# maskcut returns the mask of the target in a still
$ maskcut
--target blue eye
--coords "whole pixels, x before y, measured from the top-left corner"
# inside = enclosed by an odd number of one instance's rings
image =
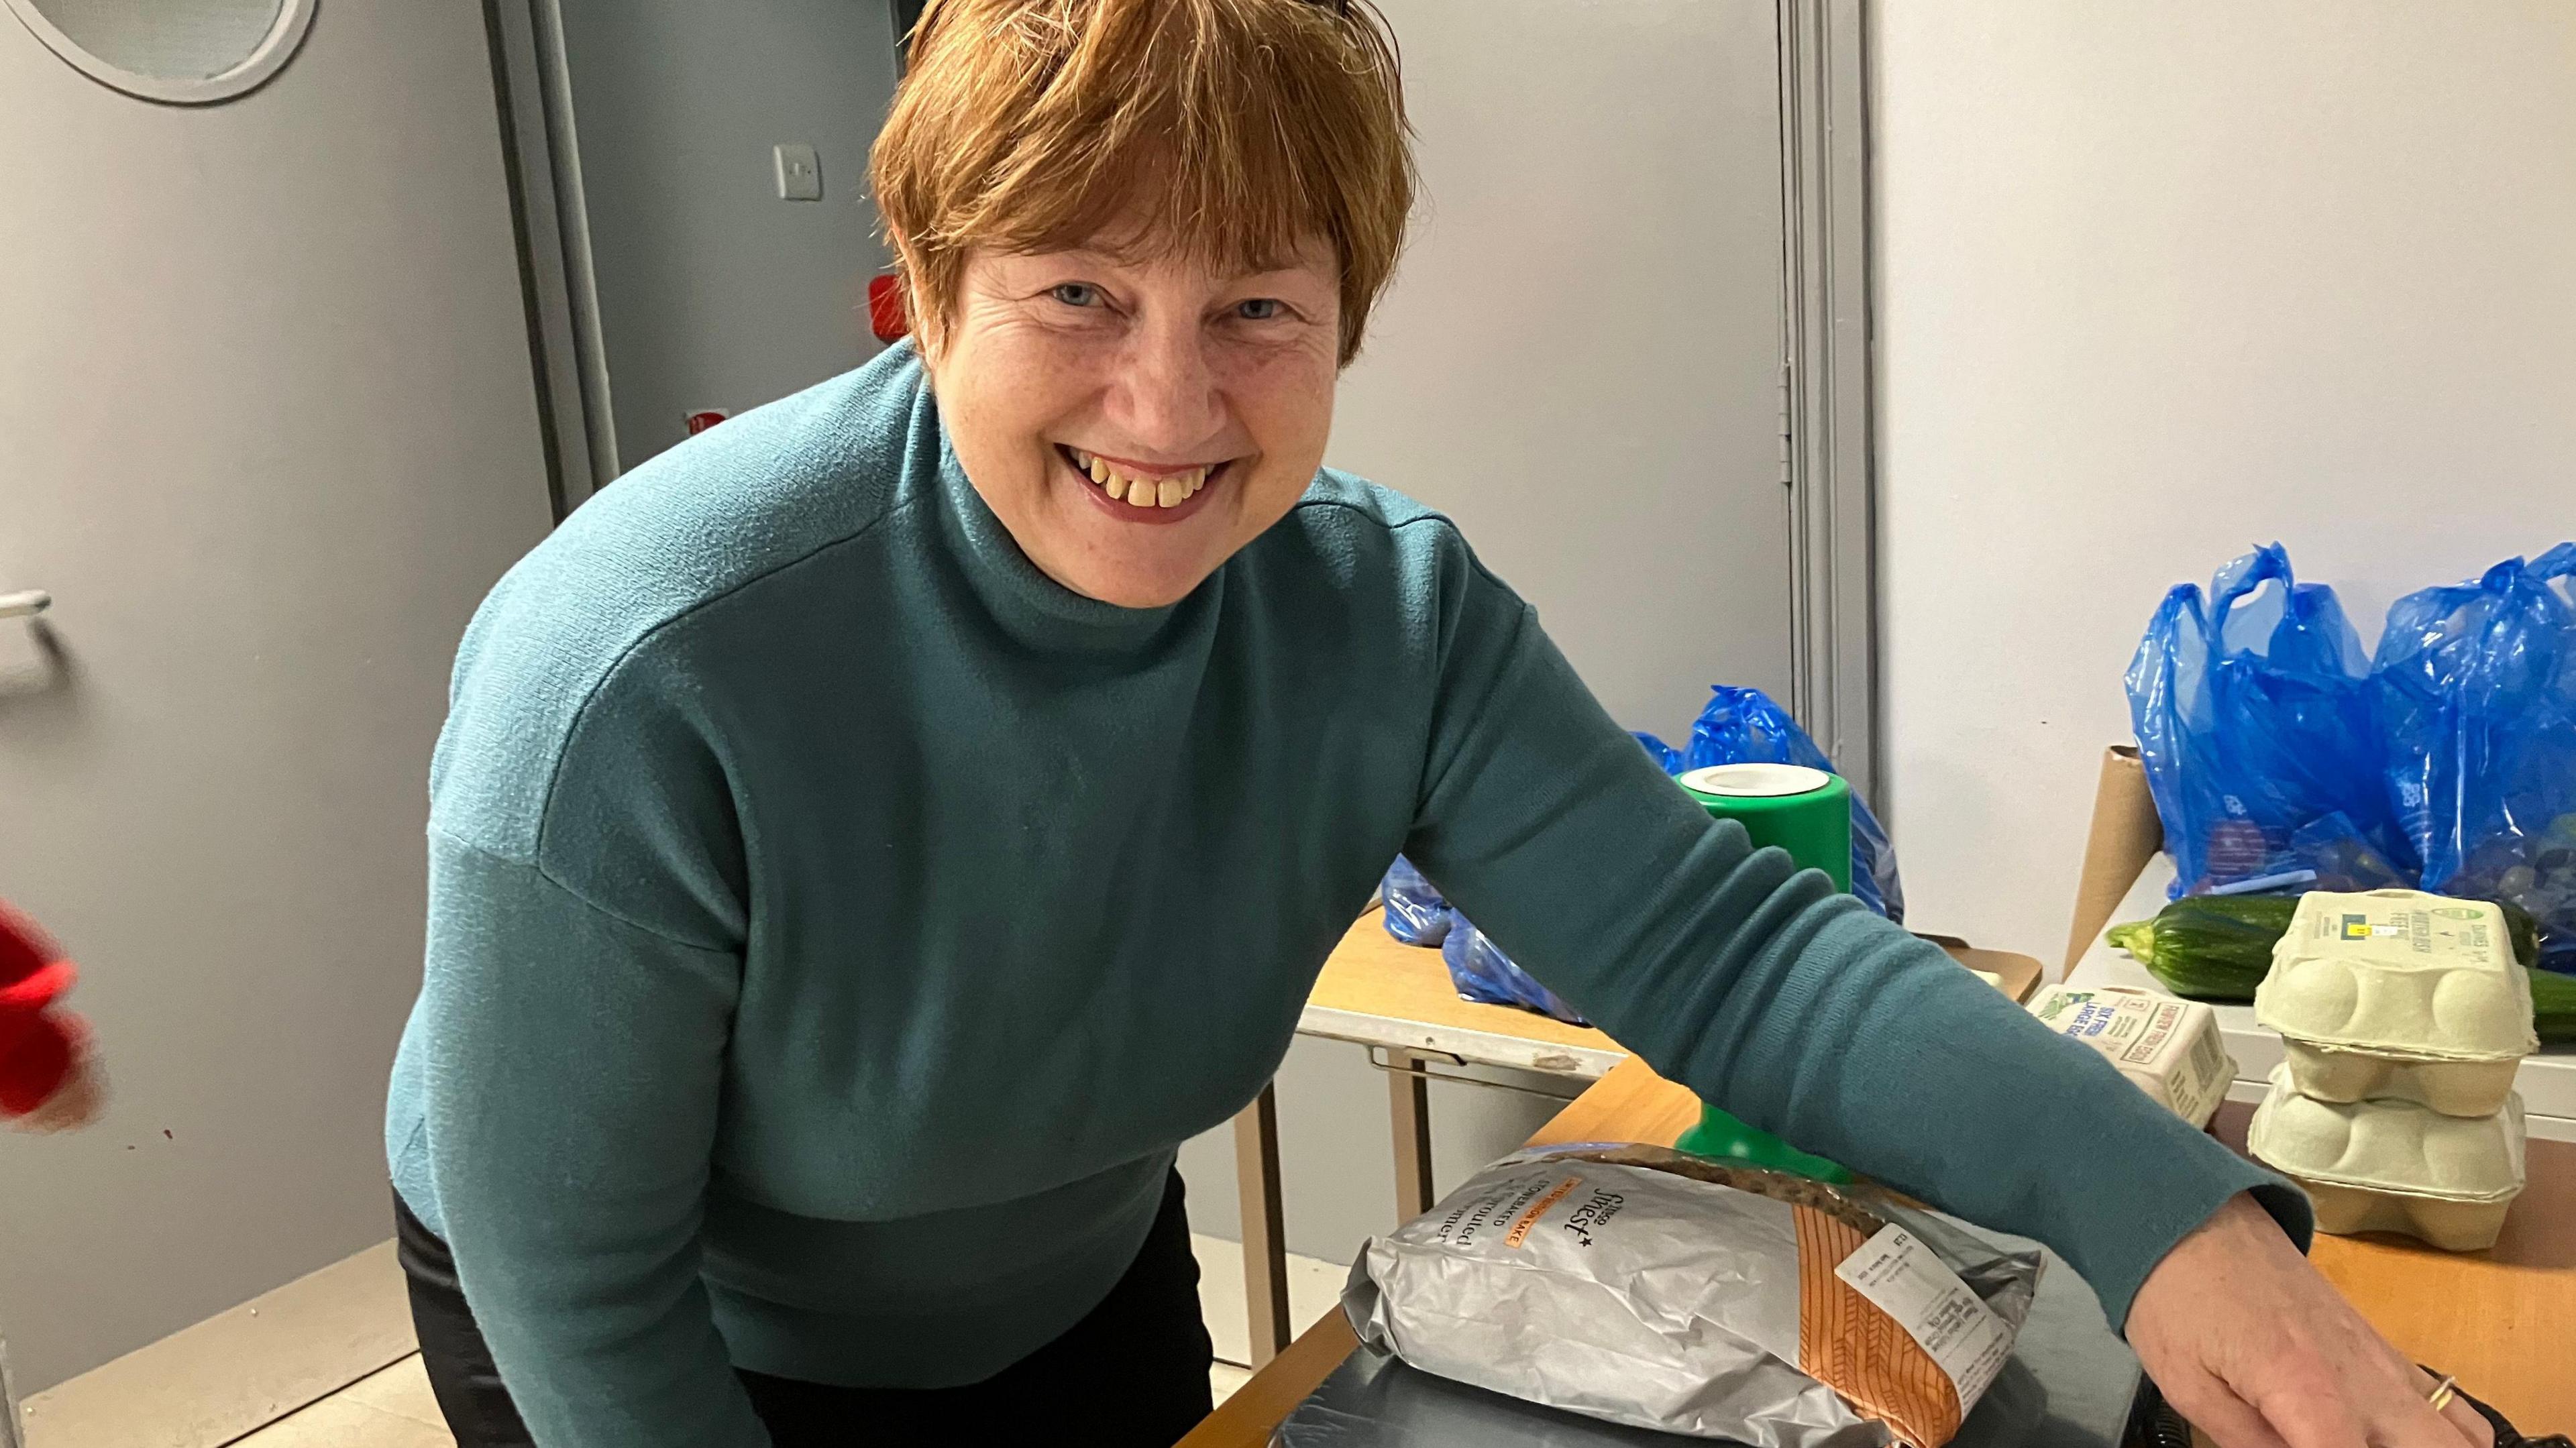
[[[1236,314],[1244,320],[1261,321],[1274,319],[1283,313],[1283,304],[1276,299],[1259,298],[1246,300],[1236,307]]]
[[[1056,285],[1050,289],[1050,296],[1058,302],[1071,307],[1084,308],[1097,304],[1101,299],[1098,290],[1093,284],[1075,282]]]

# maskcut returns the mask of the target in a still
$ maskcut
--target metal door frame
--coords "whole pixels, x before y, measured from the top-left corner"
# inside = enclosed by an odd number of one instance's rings
[[[1873,284],[1866,0],[1778,0],[1784,239],[1782,414],[1783,481],[1787,486],[1792,557],[1791,708],[1856,789],[1887,815],[1878,661]]]
[[[558,522],[619,474],[621,470],[559,4],[554,0],[484,0],[503,153],[517,230],[524,301],[554,510]]]

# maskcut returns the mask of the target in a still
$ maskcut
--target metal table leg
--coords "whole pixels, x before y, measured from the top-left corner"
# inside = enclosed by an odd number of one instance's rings
[[[1390,1052],[1394,1069],[1388,1072],[1398,1222],[1409,1221],[1429,1211],[1435,1202],[1432,1180],[1430,1121],[1428,1111],[1427,1077],[1420,1072],[1418,1059],[1408,1053]]]
[[[1266,1084],[1254,1102],[1236,1117],[1234,1124],[1251,1364],[1256,1369],[1266,1364],[1290,1342],[1291,1332],[1275,1087]]]

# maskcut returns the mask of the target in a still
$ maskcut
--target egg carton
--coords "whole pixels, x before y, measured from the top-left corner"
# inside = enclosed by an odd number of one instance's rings
[[[2487,1116],[2502,1108],[2521,1058],[2536,1050],[2529,980],[2514,956],[2502,914],[2494,905],[2405,890],[2351,893],[2315,891],[2304,895],[2254,999],[2255,1020],[2280,1034],[2303,1093],[2338,1103],[2382,1096],[2411,1101],[2454,1116]]]
[[[2391,1101],[2418,1104],[2450,1117],[2476,1118],[2493,1116],[2513,1094],[2520,1058],[2484,1062],[2405,1059],[2283,1038],[2283,1055],[2296,1091],[2325,1102]]]
[[[2525,1186],[2525,1132],[2521,1100],[2509,1093],[2501,1110],[2485,1118],[2460,1118],[2407,1101],[2327,1102],[2299,1093],[2286,1061],[2271,1074],[2269,1091],[2248,1127],[2248,1151],[2298,1182],[2312,1196],[2319,1230],[2334,1235],[2386,1230],[2409,1235],[2449,1251],[2479,1250],[2494,1245],[2512,1201]]]
[[[2150,1097],[2195,1127],[2205,1126],[2224,1097],[2237,1069],[2223,1042],[2213,1007],[2135,988],[2044,986],[2027,1005],[2028,1012],[2055,1031],[2091,1046]]]

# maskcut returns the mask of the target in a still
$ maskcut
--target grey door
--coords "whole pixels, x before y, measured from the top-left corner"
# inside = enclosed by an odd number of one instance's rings
[[[1778,39],[1772,0],[1380,0],[1400,43],[1425,192],[1408,255],[1339,396],[1330,461],[1449,511],[1484,560],[1536,605],[1547,630],[1622,724],[1673,736],[1685,730],[1715,682],[1756,684],[1788,699],[1792,554],[1780,448],[1784,236]],[[1293,1251],[1345,1263],[1362,1236],[1394,1221],[1384,1088],[1353,1046],[1301,1039],[1280,1075],[1279,1097],[1288,1241]],[[1553,1108],[1497,1091],[1435,1085],[1435,1176],[1444,1186],[1519,1143]],[[1234,1235],[1232,1146],[1223,1131],[1193,1141],[1183,1155],[1200,1229]]]
[[[420,969],[426,766],[455,642],[478,596],[549,527],[550,511],[483,16],[477,5],[357,0],[326,5],[300,53],[262,90],[209,108],[147,104],[93,82],[0,15],[0,590],[51,590],[46,633],[0,621],[0,891],[52,926],[87,971],[75,1003],[93,1019],[113,1079],[109,1118],[79,1137],[0,1137],[0,1317],[24,1392],[36,1391],[391,1235],[379,1126],[386,1068]]]
[[[1483,559],[1535,604],[1548,631],[1623,725],[1669,734],[1687,724],[1714,681],[1759,685],[1787,698],[1791,554],[1778,413],[1783,301],[1779,58],[1771,0],[1384,0],[1402,51],[1425,191],[1409,254],[1340,397],[1331,460],[1451,512]]]

